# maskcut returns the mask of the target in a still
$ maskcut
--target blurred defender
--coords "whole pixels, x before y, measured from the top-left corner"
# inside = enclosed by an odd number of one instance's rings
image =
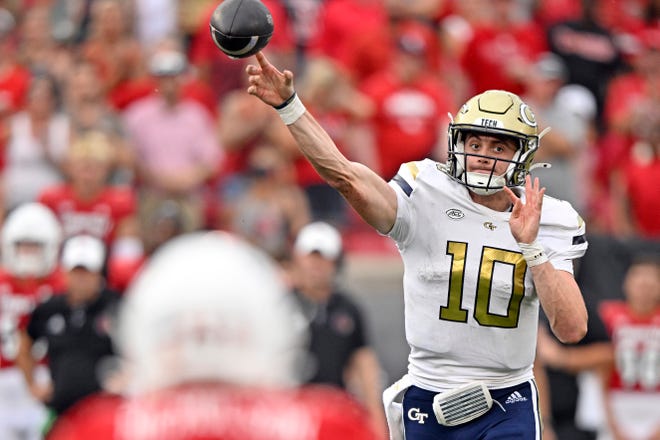
[[[581,257],[587,248],[584,223],[569,203],[546,197],[536,178],[533,183],[529,175],[541,136],[531,109],[514,94],[495,89],[471,98],[460,110],[450,125],[448,160],[445,165],[428,159],[403,164],[389,184],[366,166],[346,159],[294,92],[292,72],[280,72],[260,53],[256,54],[258,65],[248,65],[249,93],[276,108],[304,154],[322,177],[342,194],[367,223],[396,241],[404,263],[405,326],[410,352],[408,374],[384,393],[391,437],[411,439],[540,439],[541,429],[533,372],[539,304],[548,316],[554,333],[564,342],[578,342],[586,333],[587,313],[581,293],[573,275],[572,259]]]
[[[273,262],[260,251],[232,236],[220,232],[188,234],[174,239],[155,253],[129,289],[118,319],[117,343],[123,355],[127,370],[127,398],[100,396],[84,401],[59,421],[49,439],[186,440],[291,440],[373,439],[365,411],[345,394],[335,390],[313,387],[298,388],[297,366],[305,344],[305,323],[285,287]]]
[[[56,216],[46,206],[36,203],[28,203],[20,206],[9,214],[2,228],[2,267],[0,271],[0,439],[41,439],[41,427],[47,422],[46,407],[31,395],[31,386],[25,380],[17,364],[20,342],[20,332],[27,324],[28,318],[37,305],[65,288],[65,276],[58,263],[62,232]],[[35,385],[48,384],[48,372],[43,360],[44,350],[36,350],[28,355],[36,357]]]

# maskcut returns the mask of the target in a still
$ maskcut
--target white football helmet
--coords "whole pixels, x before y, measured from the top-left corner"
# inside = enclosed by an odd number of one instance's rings
[[[532,168],[531,163],[538,148],[541,135],[538,134],[538,125],[531,109],[515,94],[500,90],[489,90],[470,99],[462,107],[449,126],[449,140],[447,170],[448,174],[477,194],[486,195],[502,190],[505,186],[512,187],[524,185],[525,178]],[[466,172],[466,157],[478,155],[465,152],[464,143],[466,135],[471,132],[482,133],[499,136],[504,135],[516,139],[519,146],[514,156],[510,161],[506,172],[502,175],[486,174]],[[547,164],[537,164],[541,166],[547,166]]]
[[[261,386],[291,386],[300,382],[298,370],[304,357],[307,327],[293,297],[286,287],[275,264],[266,254],[236,237],[223,232],[197,232],[176,237],[162,246],[146,264],[129,288],[118,317],[116,340],[126,362],[131,378],[128,393],[142,393],[186,382],[210,380],[242,385]]]
[[[43,277],[52,273],[57,266],[62,234],[61,226],[55,214],[47,207],[38,203],[27,203],[18,207],[8,215],[2,228],[2,265],[11,274],[20,278],[31,277]],[[39,252],[30,253],[20,252],[18,243],[30,243],[40,246]]]

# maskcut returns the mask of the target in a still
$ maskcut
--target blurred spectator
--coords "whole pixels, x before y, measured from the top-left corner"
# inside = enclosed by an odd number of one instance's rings
[[[2,267],[0,271],[0,439],[11,439],[37,440],[41,438],[41,428],[47,421],[47,412],[44,406],[32,397],[29,387],[16,363],[19,349],[19,332],[24,329],[30,314],[38,304],[64,289],[65,284],[64,275],[59,266],[58,259],[61,237],[60,225],[52,212],[42,205],[30,203],[19,207],[8,216],[3,226],[1,239]],[[42,384],[48,382],[48,372],[42,361],[43,346],[33,351],[37,365],[34,372],[34,383]]]
[[[547,29],[557,23],[578,19],[581,14],[581,2],[574,0],[538,0],[533,2],[534,6],[533,13],[534,20],[544,29]]]
[[[471,80],[465,73],[461,63],[466,49],[474,36],[475,29],[485,24],[489,17],[489,7],[485,4],[489,0],[463,0],[459,1],[453,0],[450,12],[439,20],[439,28],[438,32],[441,45],[441,57],[439,69],[445,83],[451,84],[454,98],[458,103],[469,99],[472,88]]]
[[[601,228],[605,232],[624,236],[634,234],[648,237],[654,235],[656,211],[654,186],[641,183],[648,178],[657,178],[657,171],[654,167],[654,146],[660,111],[660,83],[658,79],[660,70],[660,35],[657,28],[640,31],[634,39],[636,51],[628,53],[632,70],[613,79],[609,86],[605,104],[604,120],[606,124],[606,131],[599,141],[598,165],[593,176],[599,192],[598,217],[603,224]],[[638,176],[630,174],[639,172],[643,174]]]
[[[194,68],[188,68],[181,74],[181,98],[190,99],[196,101],[204,106],[213,116],[217,116],[218,104],[214,91],[210,86],[200,75],[199,70]],[[125,88],[125,104],[121,107],[126,107],[135,101],[147,96],[157,93],[159,87],[157,76],[151,74],[132,81],[130,85]],[[177,52],[184,53],[184,42],[179,36],[173,35],[164,38],[155,43],[154,46],[150,52],[151,56],[163,52]]]
[[[584,405],[589,393],[588,381],[583,378],[598,376],[612,359],[611,348],[604,329],[599,321],[591,318],[586,338],[577,345],[571,346],[562,344],[552,335],[546,321],[539,328],[537,350],[538,363],[542,366],[545,382],[538,387],[544,386],[543,394],[547,394],[549,409],[544,416],[544,424],[557,440],[595,440],[598,436],[599,426],[586,426],[580,419],[580,407]],[[602,409],[600,401],[585,403],[592,406],[590,410],[597,413]]]
[[[329,134],[338,147],[351,159],[377,167],[378,154],[371,138],[372,133],[368,123],[375,109],[370,99],[356,88],[347,71],[336,61],[327,57],[312,57],[308,59],[305,72],[299,83],[299,90],[304,94],[306,106],[314,111],[319,122]],[[337,226],[347,226],[350,222],[348,206],[345,200],[322,179],[313,167],[303,156],[292,141],[290,136],[291,142],[283,143],[295,163],[297,182],[306,193],[313,219],[330,222]]]
[[[636,50],[630,59],[632,71],[617,77],[609,85],[605,105],[605,116],[608,129],[622,136],[635,138],[639,132],[648,131],[654,122],[657,124],[657,120],[652,119],[660,112],[660,28],[641,31],[635,37]]]
[[[144,76],[144,53],[130,26],[130,15],[125,2],[118,0],[96,0],[91,4],[90,31],[88,39],[81,44],[80,51],[82,57],[97,66],[98,71],[103,84],[103,90],[115,108],[124,108],[135,99],[131,89],[134,81]]]
[[[25,109],[10,118],[10,136],[5,153],[5,167],[3,175],[4,209],[10,210],[23,203],[34,201],[40,192],[46,187],[62,182],[61,165],[70,141],[70,121],[68,116],[60,110],[60,92],[53,78],[45,75],[38,75],[31,80]]]
[[[32,72],[46,74],[54,78],[60,88],[65,81],[71,66],[74,54],[72,49],[65,40],[58,39],[53,20],[53,6],[47,3],[40,3],[26,9],[20,16],[19,39],[19,52],[21,63]]]
[[[177,15],[175,24],[180,34],[188,41],[198,30],[201,24],[208,24],[208,19],[205,23],[207,11],[211,8],[215,9],[223,0],[219,2],[216,0],[179,0],[173,3]]]
[[[602,25],[604,5],[609,2],[597,0],[581,0],[582,14],[578,19],[559,22],[548,29],[548,38],[550,49],[561,57],[566,64],[568,71],[568,83],[573,83],[581,85],[589,89],[596,99],[597,105],[597,119],[599,131],[603,128],[601,117],[608,83],[621,67],[621,53],[615,42],[613,33]]]
[[[431,22],[435,22],[441,17],[445,15],[450,11],[452,0],[415,0],[411,1],[395,0],[386,0],[385,2],[388,14],[392,20],[403,20],[412,19],[425,20]]]
[[[609,374],[605,376],[605,403],[612,440],[654,440],[660,438],[660,261],[659,255],[638,257],[627,270],[623,285],[625,300],[602,302],[600,309],[600,315],[606,325],[611,338],[614,354]]]
[[[660,178],[660,112],[656,112],[650,116],[648,125],[637,133],[638,137],[632,148],[628,160],[612,173],[612,190],[614,205],[615,233],[624,236],[634,236],[647,239],[656,240],[660,239],[660,189],[660,185],[648,184]]]
[[[4,152],[10,135],[9,119],[12,114],[22,108],[29,86],[30,72],[19,62],[17,53],[16,20],[10,11],[0,7],[0,51],[1,55],[0,60],[0,169],[4,168],[5,156]]]
[[[526,86],[525,101],[534,109],[541,128],[552,128],[543,136],[542,143],[543,147],[535,157],[536,162],[549,162],[552,168],[537,168],[534,173],[547,189],[547,194],[558,199],[569,201],[578,211],[586,214],[587,202],[590,195],[590,177],[595,164],[594,156],[596,104],[593,95],[585,88],[576,84],[565,85],[567,71],[561,58],[554,54],[547,52],[539,57],[525,81]]]
[[[71,119],[72,137],[84,136],[88,132],[100,132],[109,138],[113,145],[114,153],[114,160],[112,172],[110,179],[113,183],[131,184],[133,179],[134,159],[133,154],[127,143],[126,132],[118,113],[109,105],[96,65],[84,60],[79,60],[73,65],[65,85],[65,110]]]
[[[111,320],[119,300],[119,296],[105,288],[101,271],[105,255],[103,242],[91,236],[79,235],[64,242],[61,261],[62,267],[66,272],[66,286],[63,294],[54,296],[37,306],[32,313],[22,334],[17,362],[34,397],[44,402],[55,415],[59,415],[85,396],[100,390],[98,374],[104,359],[112,355],[114,351],[109,335]],[[35,343],[40,340],[47,342],[47,360],[51,381],[45,384],[35,381],[34,361],[31,352]]]
[[[87,131],[100,131],[113,138],[113,141],[119,142],[124,140],[125,132],[117,113],[108,103],[100,74],[96,65],[86,60],[79,60],[73,65],[65,83],[64,96],[64,108],[70,117],[74,137]]]
[[[224,156],[220,171],[214,183],[215,189],[214,199],[218,228],[230,228],[229,224],[231,215],[228,211],[245,190],[248,185],[248,160],[254,149],[261,145],[267,145],[272,148],[276,148],[288,156],[288,152],[294,150],[293,140],[287,129],[283,127],[275,110],[264,106],[254,105],[258,103],[253,96],[247,94],[242,90],[236,90],[227,94],[220,104],[218,127],[218,135],[224,152]],[[244,67],[244,63],[236,62]],[[285,146],[292,143],[291,147]]]
[[[442,161],[446,156],[446,133],[448,122],[448,113],[455,106],[451,91],[433,72],[433,58],[438,48],[433,31],[421,22],[412,21],[400,24],[394,34],[396,49],[390,62],[382,69],[362,84],[363,92],[374,101],[376,109],[371,121],[373,125],[375,147],[378,156],[379,174],[386,179],[393,177],[401,164],[413,160],[426,157]]]
[[[290,25],[292,37],[296,48],[297,62],[296,69],[302,71],[306,58],[307,52],[310,42],[314,41],[321,28],[320,24],[322,8],[325,2],[322,0],[286,0],[283,2],[287,14],[290,18]]]
[[[53,0],[46,2],[51,10],[50,18],[52,25],[52,29],[55,39],[61,42],[65,42],[77,44],[85,39],[87,35],[91,4],[95,0],[80,0],[76,1],[62,0]]]
[[[309,323],[311,336],[310,346],[311,360],[309,382],[326,384],[347,389],[354,393],[366,407],[370,413],[372,425],[380,432],[386,432],[386,425],[381,397],[382,392],[381,371],[378,358],[368,342],[365,318],[362,311],[352,299],[338,288],[336,283],[343,259],[343,250],[342,239],[339,231],[329,224],[322,222],[314,222],[303,227],[296,238],[293,250],[292,280],[295,294]]]
[[[480,93],[489,89],[500,89],[520,94],[524,91],[523,84],[523,79],[529,74],[531,66],[537,55],[546,50],[546,40],[540,28],[530,21],[521,10],[519,4],[514,0],[494,0],[481,5],[489,11],[488,20],[475,27],[473,37],[466,47],[462,60],[462,66],[471,80],[474,93]]]
[[[184,230],[189,231],[202,227],[205,223],[204,192],[206,182],[213,176],[220,164],[220,147],[217,142],[211,114],[197,102],[181,96],[181,85],[188,65],[183,53],[167,49],[155,52],[150,61],[150,71],[158,82],[158,93],[141,99],[124,111],[124,119],[130,141],[135,150],[140,201],[140,216],[143,220],[151,217],[151,212],[164,200],[175,200],[185,213]]]
[[[222,101],[229,92],[240,89],[242,92],[244,81],[244,63],[228,57],[219,51],[209,34],[209,21],[212,14],[219,2],[215,2],[207,7],[197,25],[197,29],[190,38],[188,50],[191,63],[199,73],[199,77],[214,91],[216,100]],[[276,0],[262,0],[272,14],[275,31],[264,51],[278,61],[279,65],[291,68],[295,65],[295,45],[289,18],[283,2]]]
[[[104,264],[104,271],[110,279],[116,266],[135,266],[141,261],[143,254],[137,211],[135,190],[130,186],[110,186],[109,179],[115,163],[115,147],[104,133],[97,132],[88,132],[74,142],[69,149],[65,164],[67,183],[47,188],[39,195],[39,201],[53,210],[60,220],[66,238],[82,234],[87,234],[103,240],[108,250],[107,269]]]
[[[184,3],[191,3],[190,1],[164,0],[137,0],[132,2],[133,6],[132,22],[134,23],[135,34],[142,47],[145,52],[149,52],[159,42],[168,37],[179,33],[179,15],[188,13],[183,7]],[[208,0],[198,3],[208,3]],[[193,12],[198,12],[195,8]]]
[[[274,259],[281,262],[291,259],[289,253],[293,240],[302,226],[310,222],[310,211],[304,192],[295,183],[292,165],[275,147],[262,145],[253,150],[249,158],[247,173],[247,187],[230,209],[231,214],[230,227],[231,231],[251,242],[265,251]]]
[[[375,438],[369,428],[364,410],[348,396],[336,390],[309,386],[293,388],[298,382],[297,366],[303,350],[304,324],[273,263],[267,256],[239,239],[220,232],[190,234],[173,240],[156,253],[132,285],[119,314],[116,342],[126,363],[126,399],[102,395],[84,401],[59,420],[49,439],[54,440],[110,439],[123,438],[135,440],[191,440],[203,437],[209,440],[371,440]]]
[[[20,63],[17,53],[17,48],[16,21],[13,15],[6,9],[0,9],[0,53],[2,53],[2,57],[0,57],[0,114],[7,112],[13,112],[22,108],[29,84],[30,72]]]
[[[660,242],[636,239],[621,240],[607,235],[600,235],[592,233],[588,235],[589,249],[581,260],[575,276],[583,293],[589,314],[588,330],[584,343],[577,346],[561,346],[556,356],[543,349],[544,338],[539,338],[538,356],[544,358],[549,366],[553,363],[552,359],[559,363],[554,367],[548,369],[553,408],[554,424],[565,425],[567,430],[577,426],[582,430],[588,430],[590,437],[576,437],[594,439],[595,431],[602,428],[604,423],[602,387],[598,378],[591,368],[613,358],[607,331],[599,315],[599,305],[605,300],[621,300],[624,296],[621,287],[626,273],[626,269],[638,254],[660,254]],[[603,342],[607,345],[606,350],[602,351]],[[567,439],[573,438],[566,434]]]
[[[389,15],[382,0],[336,0],[323,2],[317,32],[309,43],[307,56],[327,56],[339,62],[341,66],[346,67],[354,80],[358,83],[387,64],[389,60],[391,45],[389,38]]]

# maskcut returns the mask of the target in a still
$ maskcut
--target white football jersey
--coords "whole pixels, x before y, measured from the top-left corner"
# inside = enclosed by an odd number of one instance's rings
[[[411,350],[409,357],[409,373],[414,384],[427,390],[442,391],[479,379],[492,388],[510,386],[531,378],[536,344],[539,302],[533,284],[531,273],[509,228],[510,212],[495,211],[472,201],[467,188],[447,175],[442,164],[427,159],[422,161],[403,164],[398,173],[389,183],[397,191],[398,205],[396,222],[388,235],[395,240],[404,262],[405,330]],[[584,222],[569,203],[545,196],[543,203],[538,239],[555,269],[573,272],[572,260],[583,255],[587,247]],[[520,188],[519,194],[524,201],[524,189]]]

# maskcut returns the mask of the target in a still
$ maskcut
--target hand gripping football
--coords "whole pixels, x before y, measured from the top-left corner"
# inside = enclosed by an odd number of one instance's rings
[[[274,31],[273,17],[267,7],[259,0],[225,0],[217,6],[210,19],[210,30],[213,40],[220,50],[231,58],[245,58],[255,54],[267,45]]]

